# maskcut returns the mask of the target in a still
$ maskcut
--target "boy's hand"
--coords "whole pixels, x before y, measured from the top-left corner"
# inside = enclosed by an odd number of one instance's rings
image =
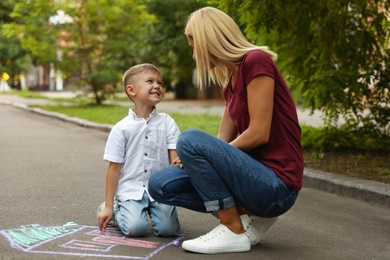
[[[98,218],[99,227],[100,231],[105,232],[106,232],[106,228],[109,222],[112,218],[113,214],[113,210],[109,208],[106,207],[99,213]]]
[[[180,166],[178,167],[183,168],[183,165],[179,157],[177,157],[177,158],[173,160],[171,165],[174,166]]]

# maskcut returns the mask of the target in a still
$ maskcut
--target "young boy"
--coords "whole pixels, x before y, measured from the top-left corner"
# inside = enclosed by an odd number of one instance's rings
[[[100,230],[105,231],[110,221],[115,223],[126,236],[143,236],[147,233],[148,223],[147,214],[149,215],[154,231],[155,236],[175,236],[180,228],[177,211],[175,207],[159,203],[149,196],[147,188],[149,177],[155,172],[174,163],[177,158],[176,143],[180,131],[174,120],[167,114],[157,112],[156,105],[161,101],[163,93],[161,72],[153,64],[139,64],[126,71],[122,80],[125,92],[134,105],[134,109],[129,109],[129,115],[116,124],[110,132],[106,145],[103,159],[109,162],[106,178],[106,191],[105,202],[98,207],[98,221]]]

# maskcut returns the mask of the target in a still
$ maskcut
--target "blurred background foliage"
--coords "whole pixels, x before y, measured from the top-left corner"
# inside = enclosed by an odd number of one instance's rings
[[[162,69],[165,88],[173,92],[176,99],[188,99],[199,98],[192,74],[195,67],[191,52],[183,32],[189,14],[199,8],[209,5],[222,9],[235,19],[251,42],[261,45],[267,45],[279,55],[277,63],[285,77],[297,103],[305,108],[322,110],[326,127],[323,134],[315,141],[324,149],[330,142],[324,136],[334,140],[335,128],[344,133],[353,133],[354,143],[372,144],[371,140],[380,140],[381,144],[388,145],[390,133],[390,62],[390,0],[320,0],[316,1],[268,0],[166,0],[162,1],[154,0],[2,0],[0,4],[0,71],[10,74],[9,85],[17,84],[20,77],[30,65],[40,65],[48,67],[52,64],[63,73],[64,77],[75,77],[74,86],[93,96],[93,102],[99,106],[121,89],[121,76],[127,68],[137,63],[150,62]],[[220,89],[211,88],[201,97],[206,98],[220,97]],[[343,125],[337,123],[343,118]]]

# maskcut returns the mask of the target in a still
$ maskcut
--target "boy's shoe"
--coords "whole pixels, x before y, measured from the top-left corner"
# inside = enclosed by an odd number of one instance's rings
[[[186,250],[198,253],[211,254],[227,253],[238,252],[243,252],[250,251],[251,247],[250,245],[250,241],[246,233],[240,234],[236,234],[223,224],[219,224],[219,225],[205,235],[199,237],[191,240],[187,240],[182,243],[182,248]]]
[[[260,240],[274,223],[277,221],[278,217],[270,218],[263,218],[251,216],[245,214],[240,216],[243,225],[250,240],[251,245],[255,245],[259,243]]]
[[[118,227],[118,225],[114,218],[114,217],[109,221],[108,226],[109,227]],[[100,204],[97,210],[97,219],[99,215],[99,214],[105,207],[105,202],[101,203],[103,204]],[[113,208],[116,208],[117,206],[117,200],[114,200]]]

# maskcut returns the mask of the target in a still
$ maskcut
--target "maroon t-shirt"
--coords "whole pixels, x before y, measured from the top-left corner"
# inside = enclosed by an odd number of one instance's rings
[[[265,165],[271,168],[280,179],[292,190],[298,191],[302,188],[303,164],[303,156],[300,141],[301,130],[299,124],[295,105],[285,82],[275,63],[267,53],[258,50],[247,52],[239,67],[236,79],[235,87],[231,90],[230,85],[224,88],[224,94],[227,108],[231,118],[236,126],[240,134],[248,128],[250,119],[248,110],[247,87],[256,76],[265,75],[272,77],[275,83],[274,94],[274,103],[270,135],[268,143],[251,150],[248,154]]]

